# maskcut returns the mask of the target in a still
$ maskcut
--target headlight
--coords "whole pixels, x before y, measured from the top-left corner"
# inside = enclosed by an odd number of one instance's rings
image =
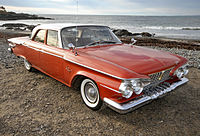
[[[177,69],[174,73],[174,75],[176,75],[179,79],[188,74],[189,71],[188,66],[187,64],[186,64],[182,66]]]
[[[132,79],[132,84],[134,91],[136,94],[140,94],[143,90],[144,86],[142,82],[141,81],[133,80]]]
[[[136,94],[140,94],[143,90],[144,87],[150,83],[150,80],[148,79],[132,79],[134,80],[123,81],[120,86],[119,89],[119,90],[122,94],[122,96],[126,98],[130,98],[132,96],[133,92]]]

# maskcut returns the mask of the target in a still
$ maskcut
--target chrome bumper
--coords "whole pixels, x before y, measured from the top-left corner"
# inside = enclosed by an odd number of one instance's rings
[[[103,99],[106,104],[112,109],[118,112],[119,113],[123,114],[127,113],[144,105],[152,101],[153,100],[163,96],[165,94],[172,91],[173,90],[177,87],[183,84],[184,84],[189,81],[187,78],[182,78],[181,81],[171,84],[170,87],[167,88],[160,92],[158,92],[150,96],[145,95],[136,100],[134,100],[124,104],[120,104],[113,101],[107,98],[105,98]]]
[[[8,50],[10,53],[13,53],[12,48],[9,47]]]

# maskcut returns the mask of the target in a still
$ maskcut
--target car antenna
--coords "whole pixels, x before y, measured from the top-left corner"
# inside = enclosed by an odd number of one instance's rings
[[[79,4],[79,0],[76,0],[76,33],[75,42],[75,46],[74,53],[76,57],[78,54],[76,50],[78,39],[78,25],[77,27],[78,23],[78,12]]]

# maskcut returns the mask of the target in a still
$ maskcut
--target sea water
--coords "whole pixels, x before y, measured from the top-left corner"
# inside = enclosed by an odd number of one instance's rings
[[[143,32],[155,33],[158,37],[178,38],[185,39],[195,39],[200,40],[200,16],[138,16],[106,15],[77,15],[79,16],[73,15],[50,15],[44,14],[46,15],[39,15],[42,16],[47,17],[54,18],[54,20],[27,20],[5,21],[0,21],[0,24],[7,23],[21,23],[32,24],[37,25],[35,24],[56,23],[74,23],[89,24],[93,24],[106,25],[112,28],[117,29],[126,29],[134,33]]]

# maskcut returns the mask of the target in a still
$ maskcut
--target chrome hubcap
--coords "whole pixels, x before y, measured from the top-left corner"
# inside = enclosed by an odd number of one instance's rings
[[[85,89],[84,89],[86,97],[89,102],[94,103],[96,102],[98,97],[97,90],[93,84],[92,83],[88,83],[85,85]]]
[[[26,60],[24,60],[24,63],[27,70],[28,68],[28,71],[31,67],[28,61]]]

